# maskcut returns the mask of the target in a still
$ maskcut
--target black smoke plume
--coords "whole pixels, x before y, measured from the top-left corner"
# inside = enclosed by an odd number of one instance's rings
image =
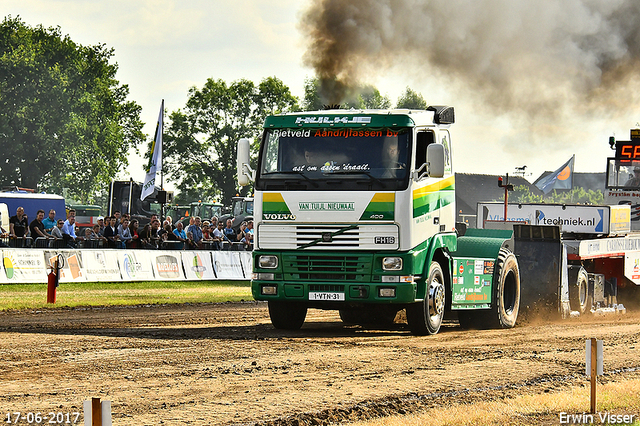
[[[438,85],[444,85],[457,94],[476,98],[479,104],[496,112],[514,114],[525,119],[540,118],[547,119],[564,114],[600,114],[622,108],[637,100],[640,87],[638,75],[640,54],[640,2],[632,0],[521,0],[451,0],[447,1],[391,0],[315,0],[306,10],[299,26],[308,41],[304,62],[314,69],[321,84],[321,97],[325,103],[340,103],[349,92],[374,76],[401,69]]]

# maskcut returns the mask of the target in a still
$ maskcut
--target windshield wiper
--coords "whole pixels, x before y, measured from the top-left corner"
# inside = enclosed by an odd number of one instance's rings
[[[271,175],[286,174],[296,174],[301,176],[307,181],[315,187],[318,187],[318,183],[311,179],[302,172],[300,171],[296,171],[292,170],[290,171],[280,171],[274,172],[262,173],[263,176]]]

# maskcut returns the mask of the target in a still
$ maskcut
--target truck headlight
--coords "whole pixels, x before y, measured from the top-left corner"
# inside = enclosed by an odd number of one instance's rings
[[[394,271],[401,270],[403,266],[403,262],[401,257],[384,257],[382,260],[382,269],[386,271]]]
[[[391,287],[387,288],[388,287],[382,287],[378,289],[378,293],[379,297],[384,298],[394,298],[396,295],[396,289]]]
[[[273,285],[264,285],[262,286],[261,287],[261,294],[264,295],[277,295],[277,286]]]
[[[261,255],[263,256],[259,256],[258,263],[260,268],[270,269],[274,269],[277,268],[278,264],[278,260],[277,256],[271,255]]]

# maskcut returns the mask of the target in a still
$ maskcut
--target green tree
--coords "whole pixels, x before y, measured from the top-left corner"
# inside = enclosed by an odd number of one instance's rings
[[[19,19],[9,17],[5,18],[0,26],[0,140],[3,159],[0,163],[0,184],[4,186],[20,186],[61,193],[63,188],[68,188],[73,196],[85,203],[92,202],[95,193],[101,188],[106,187],[113,176],[126,165],[128,150],[144,140],[139,105],[127,100],[128,86],[119,84],[115,77],[118,65],[108,63],[114,52],[104,45],[84,46],[75,43],[67,36],[62,36],[60,28],[29,27]]]
[[[389,98],[381,95],[378,89],[371,85],[367,85],[356,89],[354,95],[351,95],[345,103],[345,108],[350,109],[350,108],[361,109],[389,109],[391,106],[391,102]]]
[[[245,136],[253,141],[253,152],[257,149],[258,139],[264,119],[268,115],[298,110],[298,99],[291,94],[289,88],[274,76],[265,79],[257,86],[251,81],[242,79],[228,85],[222,80],[208,79],[201,89],[191,87],[185,109],[170,113],[170,123],[163,137],[164,150],[163,163],[167,178],[177,183],[177,187],[180,192],[180,200],[187,201],[202,199],[217,199],[228,205],[237,191],[236,161],[237,141]],[[248,189],[244,188],[243,193],[247,193]]]
[[[302,107],[304,111],[314,111],[321,110],[325,107],[319,93],[319,88],[320,84],[318,78],[306,78],[304,84],[304,99],[302,103]]]
[[[599,205],[604,203],[604,195],[602,191],[582,188],[583,187],[576,187],[569,191],[553,191],[546,195],[538,195],[531,193],[526,185],[515,186],[514,191],[509,193],[509,203],[541,203],[564,204],[586,204]]]
[[[422,95],[407,87],[405,91],[399,98],[397,104],[397,108],[416,109],[420,109],[424,110],[428,107],[427,103],[422,96]]]

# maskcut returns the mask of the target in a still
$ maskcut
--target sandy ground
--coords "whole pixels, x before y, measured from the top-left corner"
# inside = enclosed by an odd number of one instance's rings
[[[235,424],[292,425],[337,423],[407,412],[454,402],[484,400],[525,393],[547,392],[584,382],[584,340],[593,337],[605,340],[605,381],[626,375],[640,376],[640,314],[566,320],[551,323],[532,319],[510,330],[462,331],[454,321],[446,324],[437,336],[412,337],[403,323],[387,329],[368,330],[342,324],[336,312],[311,310],[302,331],[290,332],[276,331],[269,322],[266,303],[244,303],[67,309],[0,313],[0,420],[6,421],[8,412],[81,413],[83,401],[94,397],[112,401],[113,425],[218,425]]]

